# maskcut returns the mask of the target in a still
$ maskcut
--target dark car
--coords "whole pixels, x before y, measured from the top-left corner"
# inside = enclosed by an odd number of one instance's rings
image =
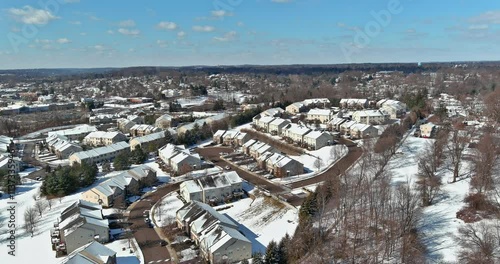
[[[160,246],[166,246],[168,243],[166,241],[162,240],[160,242]]]

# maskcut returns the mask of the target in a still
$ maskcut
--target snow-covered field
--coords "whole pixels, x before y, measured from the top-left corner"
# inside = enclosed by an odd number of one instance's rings
[[[192,98],[181,98],[177,99],[177,101],[181,106],[182,107],[186,107],[203,105],[208,98],[206,97],[196,97]]]
[[[65,197],[60,200],[56,198],[53,202],[52,209],[46,211],[42,214],[42,218],[33,238],[22,229],[24,223],[23,214],[26,209],[33,206],[36,202],[32,196],[38,195],[41,182],[26,179],[23,185],[18,186],[14,200],[8,200],[5,194],[0,200],[0,218],[2,218],[4,223],[0,228],[0,263],[6,263],[13,264],[20,263],[24,264],[29,263],[59,263],[63,258],[55,258],[55,251],[52,251],[50,240],[50,230],[63,210],[79,199],[82,192],[92,188],[110,177],[110,174],[100,178],[91,186],[83,189],[79,192]],[[6,222],[9,212],[6,210],[12,205],[7,203],[12,201],[16,202],[15,206],[16,226],[16,257],[8,256],[7,245],[8,242],[7,237],[8,227]],[[27,176],[27,172],[21,172],[21,177]],[[140,263],[138,262],[118,262],[121,263]],[[125,257],[127,260],[133,257]]]
[[[284,206],[277,206],[274,202],[267,202],[272,198],[265,198],[262,196],[258,196],[254,201],[250,198],[246,198],[230,204],[230,208],[218,211],[225,214],[240,224],[240,229],[253,244],[253,252],[264,252],[269,242],[273,240],[278,242],[287,233],[292,236],[298,224],[298,210]],[[214,208],[223,208],[229,205],[222,205]]]
[[[442,180],[442,194],[439,198],[433,205],[423,208],[423,215],[422,220],[419,224],[419,228],[423,236],[423,240],[428,250],[429,258],[432,262],[437,263],[441,261],[453,262],[457,261],[459,247],[454,240],[454,236],[458,234],[458,228],[464,225],[463,221],[456,218],[456,213],[466,205],[463,201],[469,190],[469,179],[461,180],[455,183],[451,183],[454,174],[446,168],[441,168],[438,172]],[[400,148],[388,165],[393,175],[393,184],[403,183],[409,181],[414,183],[417,178],[418,169],[417,160],[420,155],[429,155],[423,151],[427,142],[433,139],[426,139],[409,136]],[[463,171],[467,171],[468,164],[464,161]]]

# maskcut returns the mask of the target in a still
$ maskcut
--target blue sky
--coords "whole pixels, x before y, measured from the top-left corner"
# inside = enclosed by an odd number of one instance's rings
[[[432,0],[366,0],[360,1],[314,0],[145,0],[138,1],[108,0],[1,0],[0,5],[0,32],[4,32],[0,42],[0,69],[25,68],[155,66],[270,64],[312,64],[386,62],[411,62],[473,60],[500,60],[500,2],[487,0]]]

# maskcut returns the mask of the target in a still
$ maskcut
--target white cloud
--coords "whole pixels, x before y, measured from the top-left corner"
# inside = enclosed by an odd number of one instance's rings
[[[212,32],[216,29],[212,26],[194,26],[191,28],[195,31],[200,32]]]
[[[237,26],[242,27],[245,25],[244,23],[240,21],[240,22],[237,23]]]
[[[224,10],[213,10],[215,11],[211,11],[212,16],[220,18],[222,17],[229,16],[233,16],[233,14],[229,12],[227,12]]]
[[[476,24],[500,24],[500,10],[496,10],[498,11],[490,11],[486,12],[474,17],[469,18],[469,22]]]
[[[52,42],[52,40],[46,39],[35,39],[35,43],[40,44],[48,44]]]
[[[157,42],[156,42],[159,47],[164,48],[168,46],[166,41],[162,40],[157,40]]]
[[[288,3],[292,1],[293,0],[271,0],[272,2],[279,3]]]
[[[183,31],[179,31],[177,34],[177,37],[180,38],[184,38],[186,35],[187,34]]]
[[[102,51],[103,51],[107,49],[105,46],[101,45],[96,45],[91,48],[94,48],[95,50]]]
[[[49,11],[41,9],[36,9],[32,7],[27,5],[20,9],[14,8],[8,9],[8,13],[17,21],[26,24],[44,25],[48,23],[53,20],[57,19],[59,18],[54,15]]]
[[[481,24],[477,25],[473,25],[469,26],[469,30],[485,30],[489,29],[489,25],[487,24]]]
[[[88,34],[86,32],[82,32],[81,34],[80,32],[80,35],[85,36]]]
[[[64,0],[65,3],[78,3],[81,1],[79,0]]]
[[[157,28],[163,30],[176,30],[178,26],[176,23],[167,21],[163,21],[157,24]]]
[[[57,39],[57,42],[60,44],[66,44],[72,42],[68,39],[66,38],[61,38]]]
[[[231,32],[227,32],[223,37],[214,37],[213,39],[216,41],[222,42],[226,42],[234,40],[237,36],[237,33],[234,31],[229,31]]]
[[[75,25],[81,25],[82,24],[81,21],[71,21],[68,23]]]
[[[114,31],[112,30],[108,30],[107,33],[108,34],[112,35],[113,33],[114,35]]]
[[[136,50],[134,48],[130,48],[129,51],[131,53],[135,52]]]
[[[136,29],[131,29],[122,28],[118,29],[118,32],[124,35],[131,36],[136,36],[140,34],[140,31]]]
[[[128,19],[130,20],[127,20],[121,21],[117,24],[121,27],[135,27],[136,24],[134,20]]]

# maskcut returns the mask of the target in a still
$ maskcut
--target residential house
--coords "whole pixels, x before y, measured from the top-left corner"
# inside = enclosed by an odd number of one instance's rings
[[[202,202],[215,204],[229,200],[243,195],[242,181],[238,174],[234,171],[226,172],[222,174],[210,175],[181,183],[180,188],[180,193],[187,203],[194,200]]]
[[[217,130],[215,134],[214,132],[213,138],[213,142],[216,144],[222,144],[223,142],[223,136],[226,132],[226,130],[218,130],[218,132]]]
[[[350,128],[350,134],[354,140],[355,139],[370,138],[378,136],[378,130],[377,128],[370,125],[362,124],[357,123],[357,124],[352,125]]]
[[[383,111],[379,110],[365,110],[363,111],[355,111],[352,115],[352,119],[357,122],[360,123],[370,125],[382,124],[386,123],[389,119],[390,118],[389,114],[388,114]]]
[[[215,264],[224,262],[235,263],[252,257],[252,244],[238,229],[238,224],[218,212],[210,206],[197,201],[192,201],[179,209],[176,214],[176,219],[178,226],[188,234],[200,248],[200,254],[207,262]]]
[[[276,149],[275,149],[271,146],[263,142],[258,141],[258,142],[249,147],[249,155],[256,159],[260,156],[266,152],[276,152]]]
[[[106,146],[127,140],[127,137],[123,134],[119,132],[112,132],[97,131],[89,133],[83,140],[83,143],[90,146]]]
[[[331,106],[331,103],[329,99],[327,98],[314,98],[310,99],[307,99],[303,101],[303,104],[309,108],[314,107],[323,108],[327,108]]]
[[[67,137],[55,134],[47,138],[46,141],[48,147],[50,152],[54,153],[59,159],[66,159],[74,153],[78,152],[83,151],[82,147],[80,147],[80,145],[70,142],[70,141]]]
[[[333,137],[330,133],[326,132],[316,131],[312,131],[304,135],[304,144],[309,148],[315,150],[319,149],[325,146],[332,145],[334,140]]]
[[[304,103],[302,102],[296,102],[287,106],[285,109],[287,113],[294,115],[304,111],[306,108]]]
[[[281,135],[284,127],[291,123],[289,120],[284,119],[280,118],[276,118],[270,123],[269,124],[268,128],[268,132],[272,134],[273,135]]]
[[[302,144],[304,140],[304,136],[312,130],[304,125],[291,123],[286,126],[283,130],[283,136],[284,136],[295,142],[299,144]]]
[[[92,241],[92,242],[77,249],[61,262],[61,264],[117,264],[116,252],[96,241]]]
[[[347,121],[346,119],[338,117],[334,117],[333,119],[328,122],[327,127],[329,131],[340,131],[340,125]]]
[[[403,117],[406,113],[407,108],[406,104],[396,100],[386,99],[382,99],[377,102],[376,105],[378,108],[389,114],[390,118],[393,119],[399,118]]]
[[[165,131],[161,131],[159,132],[158,132],[147,135],[140,137],[136,137],[130,140],[130,147],[131,151],[132,151],[138,147],[147,152],[151,152],[157,150],[166,143]]]
[[[214,123],[215,122],[223,121],[224,119],[228,117],[226,113],[222,113],[216,115],[201,119],[199,119],[191,123],[181,126],[177,128],[177,132],[180,136],[181,135],[188,131],[192,130],[197,126],[200,128],[204,126],[205,125],[210,125]]]
[[[309,110],[309,111],[306,116],[306,120],[312,121],[316,121],[317,120],[322,123],[325,123],[332,119],[333,113],[328,109],[321,109],[316,108]]]
[[[250,136],[249,134],[240,132],[236,137],[235,140],[235,146],[241,146],[247,142],[249,139],[250,141]]]
[[[277,117],[281,116],[282,113],[285,112],[282,108],[276,107],[278,108],[271,108],[264,111],[259,114],[262,116]]]
[[[235,130],[229,130],[222,136],[223,140],[223,145],[232,146],[234,146],[236,141],[236,137],[240,134],[240,132]]]
[[[437,126],[432,123],[428,123],[420,125],[420,136],[424,138],[432,138],[434,137],[437,130]]]
[[[171,115],[165,114],[159,117],[155,120],[155,126],[162,129],[166,129],[172,126],[173,122],[173,118]]]
[[[269,132],[269,124],[277,118],[270,116],[265,116],[257,115],[253,120],[253,125],[254,123],[255,127],[264,132]]]
[[[285,177],[299,175],[304,173],[304,167],[302,163],[296,160],[284,155],[277,153],[271,153],[271,155],[266,159],[265,164],[265,169],[275,176],[280,178]]]
[[[342,123],[340,126],[340,133],[346,135],[350,135],[351,129],[351,127],[358,123],[355,121],[349,121]]]
[[[136,125],[136,123],[128,119],[124,118],[121,118],[117,119],[117,126],[118,130],[119,130],[123,133],[129,133],[131,128]]]
[[[369,106],[369,102],[368,99],[367,99],[348,98],[344,99],[341,99],[340,102],[340,107],[346,109],[365,109]]]
[[[127,119],[135,123],[136,124],[144,124],[145,121],[144,116],[140,115],[129,115],[128,114]]]
[[[172,171],[178,174],[183,174],[196,169],[201,169],[201,157],[196,153],[192,153],[182,145],[168,144],[159,150],[159,156],[162,160],[164,164],[171,167]]]
[[[100,163],[106,161],[111,161],[117,156],[123,153],[130,153],[130,145],[127,143],[122,141],[108,146],[96,148],[91,150],[77,152],[69,156],[70,165],[77,163],[82,164],[80,163],[86,162],[90,164],[95,163]]]
[[[62,130],[54,131],[49,131],[48,133],[48,137],[50,137],[55,134],[60,135],[67,137],[70,141],[81,140],[87,135],[92,132],[97,131],[97,129],[95,126],[85,125],[82,125],[78,126],[74,127],[76,128]]]
[[[242,145],[242,152],[246,154],[246,155],[250,155],[250,147],[258,142],[258,141],[254,139],[251,139],[249,140]]]
[[[96,241],[101,243],[105,243],[109,241],[109,227],[108,220],[104,219],[102,213],[102,207],[96,204],[90,203],[85,201],[79,200],[64,210],[62,212],[58,222],[56,225],[60,240],[57,244],[56,248],[61,248],[68,254],[70,254],[77,249],[91,242]]]
[[[160,132],[163,130],[159,128],[154,126],[142,124],[143,125],[135,125],[131,128],[130,129],[130,135],[133,137],[138,137],[148,135],[154,133]]]
[[[22,165],[22,161],[20,158],[16,157],[15,157],[11,159],[9,154],[0,154],[0,170],[7,171],[5,172],[12,171],[15,173],[19,173],[21,171]]]
[[[124,202],[128,194],[139,194],[140,189],[151,185],[157,181],[156,172],[146,165],[142,165],[126,171],[122,172],[103,182],[97,186],[83,193],[82,194],[82,200],[101,205],[105,207],[111,207],[117,203]]]

